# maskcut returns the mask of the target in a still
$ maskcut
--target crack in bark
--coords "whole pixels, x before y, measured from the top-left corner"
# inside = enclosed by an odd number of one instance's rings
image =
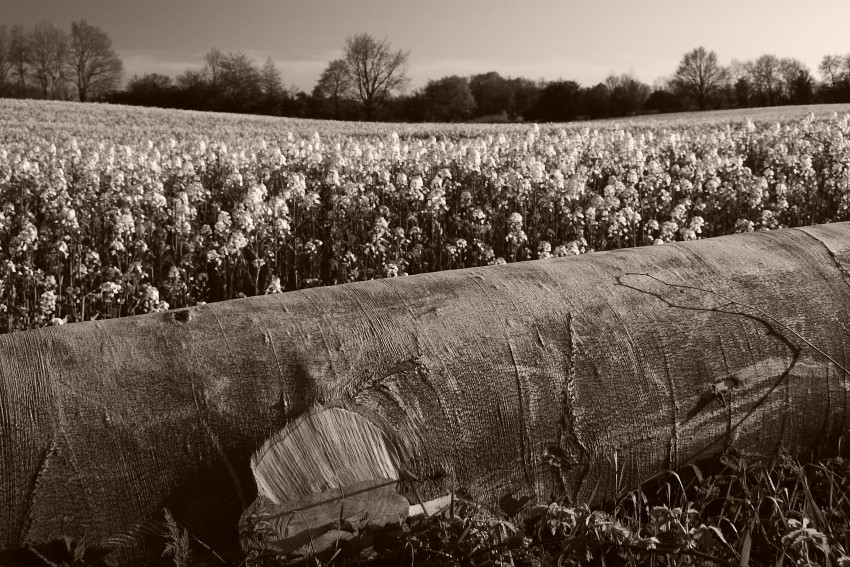
[[[274,343],[274,339],[268,326],[264,324],[261,319],[257,322],[263,331],[264,337],[264,342],[270,346],[272,353],[278,372],[281,383],[281,388],[279,394],[279,401],[284,418],[287,419],[288,409],[288,402],[283,394],[284,390],[282,385],[285,384],[285,376],[284,369]]]
[[[680,433],[678,423],[678,408],[676,402],[676,396],[673,379],[670,373],[669,363],[666,349],[664,345],[664,337],[657,329],[653,329],[661,346],[661,350],[665,373],[669,390],[671,417],[671,423],[672,433],[668,449],[668,468],[674,468],[678,463],[678,445]]]
[[[523,385],[518,363],[514,349],[509,336],[505,336],[514,369],[515,379],[517,391],[519,411],[520,443],[521,459],[523,471],[527,485],[532,487],[533,483],[533,478],[529,466],[529,462],[530,458],[528,448],[529,444],[528,427],[523,391]]]
[[[756,307],[750,306],[725,297],[715,292],[693,286],[677,284],[672,284],[646,273],[627,273],[614,277],[618,285],[655,297],[670,307],[693,311],[711,312],[747,318],[761,324],[766,328],[768,336],[774,336],[792,352],[792,359],[788,367],[780,374],[776,378],[772,385],[732,427],[725,436],[719,436],[699,450],[685,459],[688,461],[696,460],[724,438],[730,439],[732,431],[737,430],[768,398],[788,377],[800,358],[801,349],[793,344],[790,340],[774,328],[774,326],[767,318],[773,318]],[[658,293],[623,282],[625,276],[645,276],[653,279],[667,286],[685,288],[715,295],[729,302],[721,306],[736,305],[756,310],[762,313],[767,317],[761,317],[743,312],[726,310],[716,307],[697,307],[677,304]],[[826,357],[843,371],[848,372],[844,367],[792,330],[787,329],[815,350]],[[774,320],[774,324],[785,326],[781,322]]]
[[[850,287],[850,271],[839,259],[837,255],[829,246],[826,242],[814,234],[811,233],[803,228],[800,228],[799,231],[814,239],[823,246],[838,271],[842,274],[844,282]]]
[[[789,340],[774,329],[767,319],[780,326],[825,358],[850,377],[850,370],[838,362],[825,352],[788,326],[756,306],[747,304],[727,297],[715,291],[694,286],[679,284],[673,284],[660,279],[647,273],[626,273],[615,277],[617,284],[630,289],[653,296],[670,306],[693,311],[709,311],[746,317],[761,323],[766,327],[769,336],[775,336],[790,346],[792,346]],[[622,278],[626,276],[643,276],[648,277],[666,286],[688,289],[714,295],[728,302],[720,307],[726,307],[730,305],[736,305],[740,307],[753,310],[759,313],[764,317],[759,317],[738,311],[725,311],[715,307],[705,308],[683,306],[671,302],[660,295],[622,282]]]
[[[568,484],[563,473],[581,467],[578,481],[574,487],[574,493],[570,496],[575,500],[583,485],[590,468],[588,455],[589,451],[579,437],[576,427],[577,423],[576,412],[578,397],[576,391],[576,360],[579,349],[578,338],[574,325],[572,312],[567,312],[568,349],[569,367],[564,386],[562,401],[562,418],[560,426],[559,450],[564,451],[571,462],[566,463],[560,462],[557,467],[559,471],[558,475],[566,493]]]
[[[30,482],[27,490],[25,503],[21,510],[21,514],[18,532],[15,542],[16,547],[23,546],[32,521],[32,510],[41,480],[45,474],[52,458],[56,453],[59,448],[54,435],[49,447],[44,450],[40,458],[40,464]]]

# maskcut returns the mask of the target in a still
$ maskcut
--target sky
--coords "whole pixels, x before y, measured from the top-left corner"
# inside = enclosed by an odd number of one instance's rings
[[[850,0],[546,0],[0,0],[0,23],[31,25],[43,20],[69,30],[71,22],[82,19],[107,31],[125,66],[125,76],[154,72],[175,77],[187,69],[203,67],[203,55],[211,48],[246,52],[261,65],[269,56],[279,67],[285,84],[309,92],[328,62],[341,56],[346,38],[361,32],[388,39],[393,48],[409,50],[409,75],[412,89],[424,86],[428,80],[450,75],[465,76],[493,71],[505,76],[547,80],[570,79],[590,87],[611,74],[631,73],[648,84],[672,75],[683,54],[701,45],[716,52],[721,64],[752,59],[766,53],[802,60],[818,78],[817,66],[825,54],[850,54],[850,34],[846,33],[850,15]]]

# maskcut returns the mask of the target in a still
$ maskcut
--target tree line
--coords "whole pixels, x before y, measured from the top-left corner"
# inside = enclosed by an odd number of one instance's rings
[[[111,38],[101,29],[81,20],[71,23],[70,30],[64,30],[46,22],[40,22],[28,30],[20,25],[10,26],[0,23],[0,96],[4,97],[86,101],[99,100],[120,88],[123,72],[123,63],[113,48]]]
[[[107,33],[83,20],[72,23],[68,33],[44,21],[27,30],[21,26],[0,26],[0,96],[89,101],[93,100],[133,105],[346,120],[429,121],[564,121],[685,111],[800,104],[850,102],[850,55],[825,55],[817,69],[823,79],[819,82],[800,60],[767,54],[750,61],[733,61],[727,66],[720,65],[715,52],[699,47],[685,54],[671,76],[648,85],[629,73],[610,76],[596,85],[584,86],[573,80],[536,81],[521,77],[505,77],[494,71],[465,77],[454,75],[428,81],[425,86],[409,92],[408,51],[394,49],[389,42],[362,33],[346,39],[341,58],[328,62],[311,92],[285,86],[281,72],[270,57],[260,64],[243,51],[224,52],[215,47],[205,54],[202,67],[186,70],[174,78],[156,73],[133,75],[121,89],[123,66]]]

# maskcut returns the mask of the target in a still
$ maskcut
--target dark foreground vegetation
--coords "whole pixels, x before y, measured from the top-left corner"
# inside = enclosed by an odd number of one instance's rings
[[[659,474],[635,490],[623,490],[616,500],[592,510],[582,503],[564,502],[530,508],[520,498],[503,500],[499,511],[484,511],[472,503],[458,498],[454,508],[428,518],[420,517],[371,540],[373,560],[360,564],[377,565],[388,560],[396,564],[495,565],[543,566],[548,565],[849,565],[846,551],[850,542],[850,503],[847,499],[850,463],[840,457],[806,465],[787,455],[770,461],[755,455],[728,453],[715,462]],[[344,549],[335,564],[345,564]]]
[[[622,491],[616,499],[592,510],[584,504],[566,501],[533,507],[521,497],[503,498],[499,510],[486,510],[458,493],[447,507],[430,516],[420,515],[378,530],[360,530],[358,526],[340,525],[352,537],[320,556],[295,558],[266,553],[250,553],[238,565],[248,567],[292,565],[340,566],[421,565],[491,566],[605,565],[610,566],[713,566],[850,565],[850,461],[837,457],[805,464],[787,454],[770,460],[753,454],[727,453],[718,460],[676,471],[668,471],[646,480],[640,488]],[[227,564],[214,552],[214,542],[202,542],[173,521],[168,513],[162,529],[163,564],[181,567]],[[102,552],[82,542],[64,541],[39,550],[29,549],[8,565],[102,565]]]

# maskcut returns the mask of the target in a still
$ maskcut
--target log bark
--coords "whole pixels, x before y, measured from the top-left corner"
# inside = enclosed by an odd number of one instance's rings
[[[343,408],[367,419],[384,433],[427,501],[459,487],[491,505],[508,492],[546,502],[554,495],[602,499],[615,494],[614,459],[624,485],[733,447],[770,454],[784,447],[796,453],[826,452],[847,428],[850,343],[850,222],[555,259],[381,280],[209,304],[173,312],[15,333],[0,337],[0,552],[37,545],[65,536],[110,546],[112,565],[161,555],[162,510],[167,507],[181,526],[221,554],[238,548],[237,521],[257,495],[249,461],[264,442],[316,405]]]

